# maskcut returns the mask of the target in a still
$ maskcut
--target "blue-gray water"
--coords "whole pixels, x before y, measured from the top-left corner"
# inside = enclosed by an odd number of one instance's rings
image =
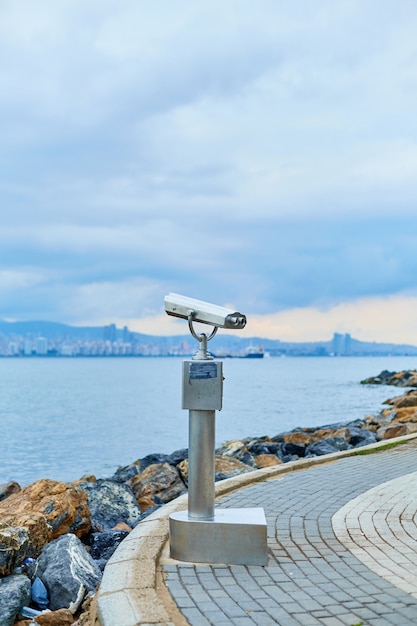
[[[188,412],[181,409],[181,380],[182,360],[178,358],[136,358],[52,359],[0,359],[0,484],[13,479],[24,485],[43,477],[67,481],[76,480],[86,473],[93,473],[99,477],[111,476],[120,464],[125,465],[151,452],[169,452],[188,446]],[[383,369],[395,370],[417,368],[417,359],[412,357],[326,358],[302,358],[228,359],[224,361],[224,389],[223,410],[216,415],[216,439],[218,444],[229,439],[275,434],[300,426],[316,426],[363,417],[381,410],[383,401],[405,391],[392,387],[359,385],[361,379],[378,373]]]

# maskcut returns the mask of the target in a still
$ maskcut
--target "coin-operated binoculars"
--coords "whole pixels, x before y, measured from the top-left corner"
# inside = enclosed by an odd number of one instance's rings
[[[183,363],[182,408],[189,411],[188,510],[170,515],[170,554],[172,558],[184,561],[230,564],[267,565],[267,528],[263,508],[215,509],[215,410],[222,410],[223,380],[222,362],[214,359],[208,352],[207,344],[214,336],[219,328],[242,329],[246,324],[246,317],[238,312],[202,301],[171,293],[165,297],[165,309],[167,314],[187,320],[191,334],[198,341],[199,347],[195,357]],[[197,334],[194,327],[194,321],[210,325],[212,329],[208,337],[205,333]]]

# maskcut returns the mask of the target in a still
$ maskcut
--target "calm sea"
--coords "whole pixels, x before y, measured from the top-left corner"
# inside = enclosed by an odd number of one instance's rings
[[[92,473],[99,477],[109,477],[120,466],[126,465],[151,452],[170,452],[188,446],[188,412],[181,409],[181,382],[182,358],[124,358],[60,359],[20,358],[16,359],[0,359],[0,451],[0,484],[13,479],[24,485],[43,477],[67,481],[76,480],[86,473]],[[316,426],[363,417],[381,410],[383,401],[405,391],[394,387],[360,385],[360,380],[386,369],[391,370],[409,369],[417,367],[417,359],[410,357],[328,358],[303,358],[225,359],[224,364],[224,389],[223,410],[216,415],[216,439],[218,444],[230,439],[268,435],[272,436],[299,426]]]

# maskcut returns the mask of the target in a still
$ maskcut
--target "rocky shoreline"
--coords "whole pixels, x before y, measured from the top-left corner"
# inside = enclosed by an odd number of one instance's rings
[[[111,478],[97,478],[91,475],[72,483],[43,479],[23,488],[13,481],[0,486],[0,626],[27,626],[34,622],[43,626],[85,626],[88,621],[88,606],[99,584],[106,562],[130,531],[153,511],[186,491],[188,478],[188,449],[182,449],[169,454],[151,454],[117,470]],[[215,477],[217,481],[261,468],[364,446],[379,441],[417,432],[417,370],[400,372],[382,372],[377,376],[364,380],[361,384],[381,384],[412,388],[402,395],[386,401],[380,413],[347,423],[342,422],[315,428],[299,428],[275,435],[226,442],[216,450]]]

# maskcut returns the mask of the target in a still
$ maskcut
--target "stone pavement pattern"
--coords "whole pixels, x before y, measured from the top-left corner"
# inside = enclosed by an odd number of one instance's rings
[[[267,567],[209,565],[168,562],[164,566],[167,586],[178,607],[191,626],[251,626],[255,625],[308,626],[312,625],[337,626],[407,626],[417,623],[417,599],[372,570],[352,553],[351,548],[358,545],[343,529],[343,520],[348,520],[348,509],[337,516],[339,510],[353,500],[384,483],[417,471],[417,442],[412,442],[395,448],[367,455],[354,456],[259,483],[222,498],[217,506],[226,507],[263,506],[268,524],[269,561]],[[415,516],[417,504],[417,494],[407,490],[408,480],[406,476],[397,484],[406,489],[401,498],[406,499],[408,533],[415,537]],[[383,536],[387,533],[385,520],[391,513],[396,508],[398,514],[398,501],[390,503],[385,500],[382,508],[386,514],[377,516],[372,524],[365,507],[356,512],[366,517],[365,531],[376,525]],[[417,546],[407,539],[400,551],[413,563],[417,562]],[[332,522],[334,515],[336,529],[344,542],[350,541],[349,549],[336,537]],[[378,510],[379,502],[376,490],[372,508]]]
[[[359,496],[342,507],[332,518],[333,527],[336,535],[346,548],[375,573],[394,584],[417,599],[417,528],[416,524],[417,506],[417,471],[380,485]]]

